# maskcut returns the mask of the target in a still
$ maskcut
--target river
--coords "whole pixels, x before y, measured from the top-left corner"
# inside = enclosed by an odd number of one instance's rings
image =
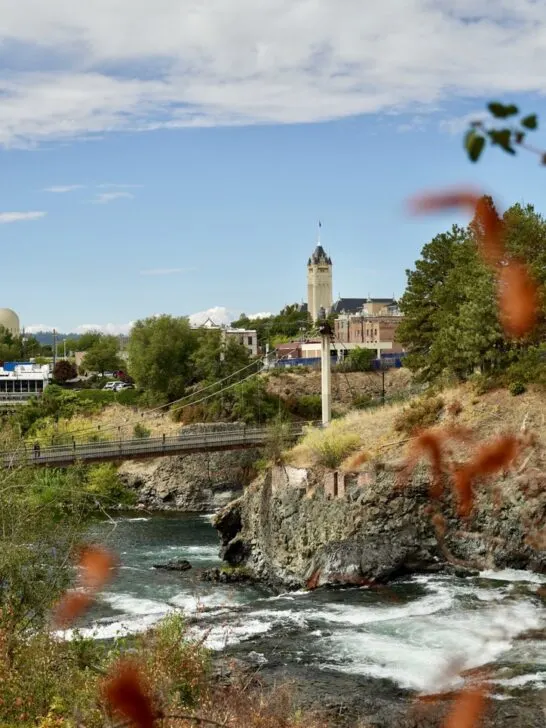
[[[121,565],[115,580],[105,590],[80,630],[86,637],[111,638],[145,630],[172,610],[183,610],[194,633],[207,635],[206,643],[213,651],[236,646],[241,654],[253,652],[253,659],[265,662],[275,653],[286,663],[303,664],[315,669],[374,678],[388,678],[401,687],[425,691],[437,691],[456,686],[458,679],[448,675],[448,667],[455,660],[462,670],[490,663],[495,663],[494,682],[500,698],[521,689],[546,688],[546,643],[538,638],[517,639],[527,631],[543,629],[546,623],[545,598],[537,592],[546,582],[545,576],[518,571],[484,572],[479,577],[415,576],[381,589],[355,588],[275,595],[255,586],[210,584],[197,579],[198,570],[218,565],[218,538],[208,516],[192,514],[141,516],[132,514],[94,525],[91,536],[119,554]],[[195,568],[183,573],[155,570],[152,565],[176,558],[188,559]]]

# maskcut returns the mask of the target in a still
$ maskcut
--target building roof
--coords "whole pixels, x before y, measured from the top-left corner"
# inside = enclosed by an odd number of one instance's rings
[[[331,310],[335,313],[355,313],[360,312],[363,307],[366,303],[378,303],[388,305],[396,304],[396,301],[392,298],[371,298],[367,297],[365,298],[340,298],[334,302]]]
[[[316,247],[312,255],[308,261],[308,265],[325,264],[332,265],[332,259],[328,256],[320,243],[317,243]]]

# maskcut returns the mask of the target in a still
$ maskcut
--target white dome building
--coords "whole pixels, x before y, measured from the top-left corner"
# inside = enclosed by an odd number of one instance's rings
[[[12,310],[8,308],[2,308],[0,311],[0,327],[2,327],[8,331],[12,334],[16,336],[20,335],[20,323],[18,315]]]

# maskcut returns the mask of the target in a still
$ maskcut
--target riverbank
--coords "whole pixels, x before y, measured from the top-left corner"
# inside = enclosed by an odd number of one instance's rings
[[[386,588],[347,587],[272,593],[258,584],[211,584],[198,578],[202,570],[220,567],[217,535],[210,523],[211,516],[169,513],[144,516],[129,512],[94,526],[91,536],[119,554],[121,564],[116,578],[107,588],[81,628],[81,635],[105,639],[144,632],[173,612],[183,613],[190,633],[212,651],[215,679],[221,684],[237,680],[242,669],[244,684],[257,679],[265,689],[283,684],[292,694],[293,708],[325,712],[332,725],[353,726],[364,716],[364,727],[436,726],[433,712],[427,722],[403,722],[420,693],[457,689],[463,682],[457,678],[446,679],[446,668],[455,658],[470,672],[486,664],[492,665],[494,728],[539,726],[540,704],[546,688],[546,648],[537,631],[544,626],[546,603],[539,590],[546,584],[546,577],[518,571],[488,572],[465,578],[447,574],[399,577]],[[180,573],[155,570],[152,564],[187,558],[194,568]],[[447,709],[449,701],[446,697],[433,711]]]

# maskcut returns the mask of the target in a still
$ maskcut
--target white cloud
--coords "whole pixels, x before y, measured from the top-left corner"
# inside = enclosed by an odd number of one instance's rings
[[[44,191],[54,193],[65,193],[73,191],[78,189],[82,189],[84,185],[78,184],[73,185],[65,185],[55,186],[49,187],[44,189]]]
[[[216,306],[206,310],[194,313],[188,317],[191,325],[196,326],[202,325],[207,319],[211,319],[216,325],[227,325],[237,318],[237,313],[222,306]]]
[[[32,211],[30,212],[6,212],[0,213],[0,224],[4,224],[16,222],[21,221],[38,219],[44,217],[47,213],[43,211]]]
[[[134,195],[128,192],[117,192],[99,193],[91,202],[95,204],[106,204],[115,200],[120,199],[130,199],[134,198]]]
[[[116,324],[112,323],[102,324],[83,324],[76,327],[72,332],[81,334],[90,331],[99,331],[105,334],[118,335],[123,334],[127,336],[135,322],[130,322],[125,324]]]
[[[50,332],[57,328],[57,327],[49,325],[43,324],[33,324],[24,327],[25,333],[30,334],[34,334],[38,332]]]
[[[313,122],[359,114],[399,111],[421,114],[448,99],[528,92],[543,93],[546,68],[546,4],[532,0],[403,0],[384,0],[372,10],[361,0],[344,0],[342,11],[333,0],[242,0],[197,2],[190,0],[96,0],[84,4],[59,0],[2,0],[0,42],[12,51],[14,64],[4,64],[0,76],[0,145],[31,146],[44,140],[91,136],[111,131],[235,124]]]
[[[464,131],[468,129],[471,122],[476,121],[484,121],[491,118],[490,114],[488,112],[481,110],[476,111],[460,116],[442,120],[440,123],[440,128],[448,133],[459,136]]]
[[[273,316],[274,314],[270,312],[259,312],[257,313],[247,314],[248,319],[263,318],[269,318]]]
[[[142,188],[143,186],[144,185],[138,184],[127,184],[107,183],[103,183],[98,185],[96,185],[100,188]]]
[[[162,268],[150,269],[144,270],[140,272],[141,275],[156,276],[161,276],[179,274],[187,272],[195,271],[196,269],[191,267],[187,268],[179,267],[181,268]]]

